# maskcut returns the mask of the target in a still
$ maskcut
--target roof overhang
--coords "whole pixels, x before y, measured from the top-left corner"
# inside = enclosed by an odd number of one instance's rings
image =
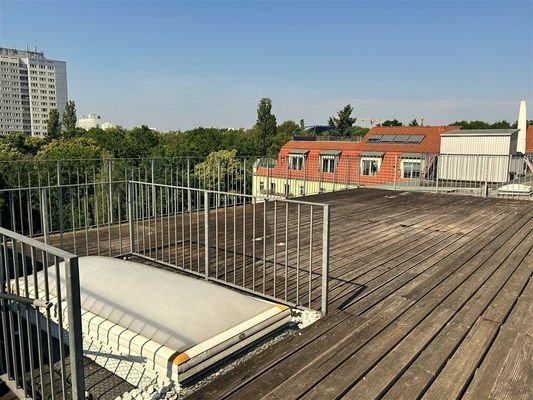
[[[383,157],[385,153],[386,152],[372,151],[365,151],[367,152],[362,152],[361,155],[363,157]]]
[[[400,157],[400,158],[405,159],[421,159],[423,158],[423,154],[421,153],[402,153]]]
[[[320,155],[338,156],[340,155],[342,151],[340,150],[322,150],[321,152],[320,150]]]
[[[289,152],[290,155],[307,155],[309,152],[309,150],[307,149],[290,149]]]

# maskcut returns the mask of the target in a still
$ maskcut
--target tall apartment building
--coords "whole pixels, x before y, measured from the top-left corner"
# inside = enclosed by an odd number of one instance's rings
[[[67,88],[66,65],[64,61],[51,60],[44,57],[44,52],[4,48],[0,47],[0,136],[13,132],[21,132],[37,136],[45,136],[47,131],[47,123],[50,110],[57,109],[61,116],[67,101]]]

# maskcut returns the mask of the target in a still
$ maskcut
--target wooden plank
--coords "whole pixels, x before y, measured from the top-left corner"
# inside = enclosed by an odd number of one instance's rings
[[[490,400],[524,400],[531,399],[533,384],[533,337],[526,334],[519,334],[511,347],[511,350],[505,360],[502,368],[495,381],[489,396]]]
[[[464,391],[474,372],[489,347],[499,328],[499,324],[493,321],[480,318],[474,326],[460,346],[422,398],[425,399],[443,399],[441,398],[454,399],[459,398]]]

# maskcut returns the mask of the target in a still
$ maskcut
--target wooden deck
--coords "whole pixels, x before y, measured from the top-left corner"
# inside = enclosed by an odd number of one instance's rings
[[[359,189],[309,197],[311,201],[331,203],[331,258],[330,315],[294,336],[280,342],[221,376],[188,397],[192,399],[413,399],[417,398],[432,399],[530,399],[533,383],[533,202]]]

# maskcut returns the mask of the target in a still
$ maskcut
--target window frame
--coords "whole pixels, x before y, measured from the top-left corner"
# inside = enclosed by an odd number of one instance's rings
[[[382,158],[377,156],[361,156],[360,163],[360,175],[363,176],[377,176],[380,170],[382,162]],[[376,164],[376,168],[375,173],[366,174],[365,171],[365,162],[375,162]]]

